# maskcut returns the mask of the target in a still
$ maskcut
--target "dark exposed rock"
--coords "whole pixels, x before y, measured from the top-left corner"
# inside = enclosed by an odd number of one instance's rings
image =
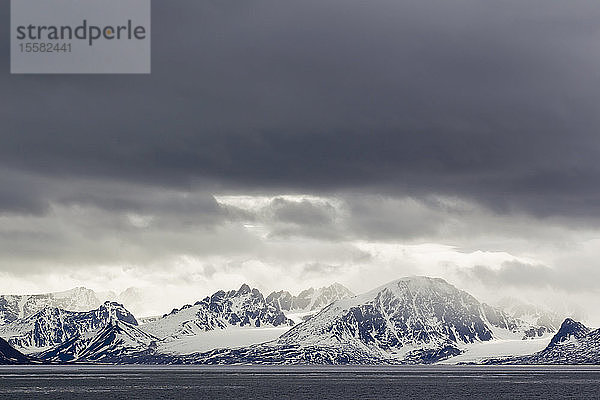
[[[0,365],[29,364],[31,363],[31,359],[15,349],[11,346],[5,340],[0,338]]]

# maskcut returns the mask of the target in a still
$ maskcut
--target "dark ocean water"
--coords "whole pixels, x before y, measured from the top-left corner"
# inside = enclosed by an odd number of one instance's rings
[[[53,367],[0,367],[0,399],[147,399],[298,399],[315,400],[338,399],[488,399],[600,399],[600,367],[548,367],[444,366],[414,367],[160,367],[122,367],[102,366],[80,367],[71,366]]]

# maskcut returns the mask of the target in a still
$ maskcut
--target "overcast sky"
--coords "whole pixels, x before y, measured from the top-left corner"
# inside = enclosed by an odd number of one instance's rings
[[[372,0],[251,0],[175,0],[153,2],[151,76],[29,76],[9,75],[9,37],[0,35],[0,273],[4,292],[23,293],[65,289],[81,285],[100,290],[121,290],[133,286],[163,290],[174,304],[161,304],[168,309],[221,288],[232,288],[245,281],[262,289],[298,289],[339,281],[358,293],[404,275],[421,274],[441,277],[489,302],[510,296],[582,312],[587,320],[600,326],[600,316],[593,305],[600,294],[600,91],[600,3],[594,1]],[[1,19],[9,21],[9,2],[0,3]]]

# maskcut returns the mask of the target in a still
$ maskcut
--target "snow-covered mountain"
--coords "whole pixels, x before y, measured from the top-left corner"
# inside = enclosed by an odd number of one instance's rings
[[[195,335],[217,329],[225,329],[229,327],[269,327],[290,326],[294,324],[292,320],[288,319],[282,311],[267,303],[261,292],[244,284],[239,290],[219,291],[192,305],[186,305],[179,309],[175,309],[161,318],[143,325],[145,331],[159,338],[179,338],[183,336]]]
[[[293,296],[290,292],[284,291],[272,292],[266,299],[267,303],[272,305],[278,309],[283,311],[294,312],[318,311],[335,301],[351,297],[355,295],[348,289],[339,283],[335,283],[327,287],[322,287],[318,289],[310,288],[300,292],[297,296]]]
[[[505,323],[494,312],[492,322],[485,316],[491,312],[469,294],[454,287],[441,279],[435,279],[424,277],[411,277],[397,280],[359,296],[335,302],[314,317],[286,333],[279,339],[279,343],[286,345],[300,344],[324,347],[335,347],[341,344],[347,346],[369,350],[382,356],[409,360],[416,356],[416,361],[423,360],[423,349],[437,357],[440,351],[449,355],[459,353],[458,345],[493,339],[493,324]]]
[[[368,345],[372,344],[384,350],[398,349],[408,346],[426,344],[435,346],[451,342],[469,342],[491,339],[492,333],[481,316],[481,305],[476,299],[464,292],[458,290],[441,280],[427,278],[415,277],[395,281],[362,295],[336,302],[306,322],[282,336],[281,341],[285,343],[298,343],[327,344],[339,342],[357,342]]]
[[[162,359],[171,357],[172,362],[178,362],[169,354],[183,354],[204,349],[227,346],[234,347],[271,340],[287,330],[294,323],[283,312],[266,303],[263,295],[257,290],[243,284],[239,290],[219,291],[192,305],[186,305],[163,316],[138,326],[136,321],[129,321],[119,318],[119,324],[107,323],[102,325],[103,330],[81,330],[59,345],[42,353],[41,357],[48,360],[61,361],[80,360],[110,362],[123,362],[134,359],[132,355],[137,354],[136,362],[147,362],[149,354]],[[168,355],[164,357],[154,354],[162,352]],[[102,342],[102,346],[94,345]],[[256,331],[263,334],[255,335]]]
[[[547,347],[541,351],[528,356],[491,359],[482,362],[486,364],[561,364],[565,365],[578,364],[600,364],[600,329],[592,330],[581,323],[568,318],[562,323],[559,330],[553,337]]]
[[[121,305],[113,302],[106,302],[98,308],[90,311],[82,312],[69,311],[54,307],[46,306],[36,313],[27,317],[16,320],[9,324],[0,326],[0,336],[7,340],[11,345],[29,352],[35,351],[62,343],[76,336],[102,328],[114,321],[122,321],[134,325],[138,324],[134,316]]]
[[[554,347],[568,341],[578,341],[583,340],[587,337],[591,330],[580,322],[567,318],[562,324],[559,330],[553,337],[550,342],[548,347]]]
[[[4,325],[12,322],[18,319],[27,317],[36,313],[46,307],[53,307],[71,311],[88,311],[99,307],[102,303],[102,297],[97,294],[92,290],[83,287],[79,287],[67,291],[51,293],[30,295],[0,295],[0,325]]]
[[[141,354],[152,353],[158,339],[132,324],[118,320],[111,320],[107,325],[98,330],[77,335],[56,347],[41,353],[39,357],[51,361],[77,361],[111,363],[122,363],[135,353],[139,359]]]
[[[121,306],[110,303],[103,305],[115,310],[112,317],[84,317],[78,313],[61,310],[45,309],[30,318],[16,321],[0,329],[11,328],[15,333],[8,338],[21,347],[32,346],[43,351],[40,356],[46,360],[121,363],[272,364],[402,364],[433,363],[454,357],[472,348],[492,342],[496,339],[529,342],[528,338],[546,335],[548,327],[532,325],[495,308],[480,302],[476,298],[438,278],[406,277],[392,282],[361,295],[348,297],[346,291],[335,285],[327,290],[314,290],[311,296],[300,296],[302,310],[309,310],[338,296],[343,298],[334,301],[297,326],[284,312],[285,307],[294,310],[294,296],[278,295],[265,299],[259,290],[243,285],[237,290],[219,291],[192,305],[188,305],[138,326],[134,317]],[[565,344],[575,340],[591,344],[590,332],[577,329],[583,335],[571,334]]]
[[[511,334],[521,338],[527,335],[521,330],[528,327],[521,321],[514,320],[500,311],[481,303],[471,295],[454,287],[441,279],[422,277],[410,277],[397,280],[362,295],[336,301],[308,320],[295,326],[275,341],[261,345],[242,349],[214,351],[196,356],[196,363],[262,363],[267,359],[274,363],[330,363],[334,364],[353,363],[430,363],[460,354],[464,346],[477,342],[490,341],[500,334]]]

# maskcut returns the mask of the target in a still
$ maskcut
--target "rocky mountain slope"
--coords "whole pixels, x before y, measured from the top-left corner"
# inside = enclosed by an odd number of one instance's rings
[[[410,277],[397,280],[362,295],[334,302],[313,317],[289,330],[276,341],[240,349],[224,349],[196,355],[193,362],[222,364],[231,363],[279,363],[283,364],[296,363],[357,364],[386,363],[432,363],[461,353],[461,347],[472,343],[492,340],[499,330],[525,337],[521,329],[526,328],[522,322],[512,319],[498,310],[481,303],[467,293],[458,289],[441,279],[422,277]]]
[[[176,309],[160,318],[142,325],[144,330],[154,336],[161,338],[176,338],[188,335],[196,335],[208,331],[218,329],[225,329],[229,327],[264,327],[293,326],[293,321],[287,318],[283,312],[272,305],[268,304],[259,290],[251,288],[244,283],[239,290],[219,291],[192,305],[186,305],[180,309]]]
[[[246,285],[242,285],[239,290],[219,291],[192,305],[187,305],[170,313],[139,326],[135,323],[121,319],[116,323],[105,324],[102,330],[79,332],[57,346],[42,353],[41,357],[47,360],[58,361],[122,362],[159,362],[179,363],[183,360],[171,355],[171,350],[184,346],[203,345],[211,332],[228,330],[282,327],[280,334],[293,325],[293,321],[287,318],[281,311],[266,303],[263,295],[257,289],[253,289]],[[165,343],[168,350],[165,355],[156,352],[165,349]]]
[[[94,291],[83,287],[79,287],[67,291],[43,294],[29,295],[0,295],[0,325],[4,325],[12,322],[18,319],[30,316],[47,307],[59,308],[64,310],[77,311],[86,311],[97,308],[103,303]]]
[[[31,359],[15,349],[11,346],[5,340],[0,338],[0,365],[31,364]]]
[[[559,330],[553,337],[548,345],[544,350],[528,356],[520,357],[512,357],[496,359],[489,359],[482,362],[485,364],[534,364],[538,365],[547,364],[559,364],[563,365],[584,364],[592,364],[596,365],[600,364],[600,329],[592,330],[581,323],[568,318],[562,324]]]
[[[143,353],[152,353],[158,339],[140,329],[136,326],[119,320],[112,320],[105,326],[93,334],[89,332],[75,336],[56,347],[40,354],[41,358],[50,361],[78,361],[82,362],[121,363],[134,353],[139,359]]]
[[[47,306],[31,316],[16,320],[9,324],[0,326],[0,336],[7,340],[12,346],[22,349],[27,349],[28,352],[37,351],[41,349],[60,344],[76,336],[105,327],[112,321],[122,321],[134,325],[138,324],[134,316],[121,305],[113,302],[106,302],[98,308],[90,311],[84,312],[67,311],[59,308]]]
[[[346,289],[335,285],[302,297],[302,301],[294,303],[294,296],[269,296],[266,300],[260,291],[243,284],[238,290],[219,291],[201,300],[139,325],[135,317],[119,304],[107,302],[102,307],[87,313],[72,312],[48,307],[29,317],[17,320],[0,328],[0,334],[17,346],[37,349],[43,359],[53,361],[77,361],[110,363],[177,364],[428,364],[451,358],[476,345],[507,337],[517,341],[546,334],[549,328],[529,324],[481,302],[469,294],[438,278],[408,277],[394,281],[361,295],[349,297]],[[574,324],[564,325],[553,346],[564,346],[574,341],[590,343],[594,340],[590,332]],[[341,297],[296,326],[285,314],[283,308],[292,308],[295,304],[309,310],[337,297]]]

